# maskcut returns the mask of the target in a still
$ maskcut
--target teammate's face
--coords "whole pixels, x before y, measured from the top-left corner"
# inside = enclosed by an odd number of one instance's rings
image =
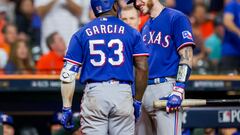
[[[4,123],[3,128],[4,135],[14,135],[15,132],[13,127],[9,125],[5,124]]]
[[[121,19],[126,23],[132,27],[138,30],[138,27],[140,23],[140,20],[138,12],[135,8],[133,8],[129,10],[122,10],[121,13]]]
[[[136,0],[136,7],[138,7],[138,9],[142,12],[140,13],[147,14],[149,13],[151,8],[152,8],[153,4],[153,1],[151,0]]]

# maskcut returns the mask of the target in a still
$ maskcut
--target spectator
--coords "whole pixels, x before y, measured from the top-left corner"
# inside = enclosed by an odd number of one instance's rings
[[[26,126],[28,127],[24,127],[20,129],[20,135],[39,135],[39,134],[36,128],[31,126]]]
[[[65,42],[66,43],[68,43],[72,34],[76,31],[78,30],[79,24],[79,18],[81,14],[80,0],[35,0],[35,5],[37,9],[38,14],[41,16],[42,20],[42,29],[41,46],[44,54],[45,54],[49,51],[45,42],[46,38],[53,32],[57,31],[58,32],[62,35]]]
[[[0,73],[1,75],[1,71],[5,66],[7,62],[8,57],[6,52],[4,52],[6,51],[0,48]]]
[[[217,133],[215,129],[213,128],[205,128],[204,131],[204,135],[216,135]]]
[[[193,52],[193,69],[195,70],[201,68],[199,67],[203,67],[203,63],[205,63],[206,55],[206,49],[204,45],[202,34],[200,31],[200,29],[198,29],[198,25],[195,23],[192,24],[192,29],[195,42],[196,46]]]
[[[4,39],[4,37],[2,31],[6,23],[6,8],[0,4],[0,44],[3,43]]]
[[[240,135],[240,132],[238,132],[237,128],[221,128],[220,131],[220,135]]]
[[[3,135],[14,135],[15,133],[14,124],[13,119],[10,115],[2,114],[0,116],[0,121],[2,121],[3,125]]]
[[[0,48],[4,49],[7,53],[9,56],[11,47],[14,43],[14,41],[15,43],[18,37],[17,30],[17,29],[15,25],[11,24],[7,24],[3,29],[4,38],[4,42],[0,43]]]
[[[13,0],[1,0],[0,3],[0,9],[3,8],[5,9],[6,15],[6,21],[9,23],[14,23],[15,17],[14,11],[15,7],[15,4]]]
[[[176,6],[176,0],[165,0],[165,3],[166,7],[173,8],[177,7]]]
[[[176,6],[175,7],[176,9],[181,11],[187,15],[190,15],[192,13],[193,7],[193,1],[195,0],[176,0]]]
[[[46,54],[41,57],[37,64],[37,72],[41,74],[59,74],[64,64],[63,59],[66,49],[65,43],[62,37],[58,32],[54,32],[48,36],[46,41],[49,48],[50,52]]]
[[[29,74],[33,73],[34,68],[33,65],[33,61],[32,61],[30,52],[28,48],[28,46],[26,42],[22,40],[20,40],[15,43],[15,45],[14,43],[11,49],[10,55],[10,59],[9,59],[7,64],[4,69],[6,74]]]
[[[206,39],[205,44],[206,49],[207,47],[208,57],[208,58],[211,64],[214,68],[217,68],[218,66],[218,64],[221,58],[221,54],[222,42],[224,34],[224,29],[221,18],[219,16],[214,22],[214,32],[210,37]]]
[[[232,0],[226,5],[224,13],[224,20],[223,20],[225,27],[225,34],[222,49],[222,70],[233,73],[238,71],[239,73],[240,69],[240,14],[240,0]]]
[[[219,12],[223,10],[224,4],[224,0],[211,0],[210,3],[209,11],[214,12]]]
[[[132,6],[126,6],[121,9],[121,13],[120,15],[122,20],[129,25],[137,30],[139,30],[139,26],[140,22],[139,14],[138,10],[137,10]]]
[[[88,0],[81,0],[81,3],[80,4],[82,8],[82,13],[80,19],[81,25],[83,25],[89,22],[90,20],[90,14],[89,14],[91,9],[90,6],[90,1]]]
[[[193,12],[192,20],[194,21],[200,31],[203,38],[203,40],[204,40],[210,36],[213,32],[214,30],[213,26],[213,22],[210,20],[209,20],[210,18],[208,13],[207,12],[206,8],[204,4],[198,4],[196,5],[195,6]]]
[[[20,35],[23,34],[28,37],[30,37],[30,45],[36,46],[40,46],[40,38],[41,20],[40,18],[35,11],[33,3],[33,0],[18,0],[16,6],[17,4],[16,11],[16,23],[18,30],[18,31]],[[32,49],[32,46],[31,47]]]

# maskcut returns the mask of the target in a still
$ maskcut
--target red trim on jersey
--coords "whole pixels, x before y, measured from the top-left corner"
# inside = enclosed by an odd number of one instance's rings
[[[184,43],[177,48],[177,52],[178,51],[182,48],[186,46],[190,46],[191,45],[195,46],[195,43],[193,42],[188,42]]]
[[[73,60],[66,58],[63,59],[67,61],[68,61],[74,64],[81,65],[83,64],[78,62],[77,62]]]
[[[149,54],[147,53],[144,53],[140,54],[133,54],[133,56],[149,56]]]

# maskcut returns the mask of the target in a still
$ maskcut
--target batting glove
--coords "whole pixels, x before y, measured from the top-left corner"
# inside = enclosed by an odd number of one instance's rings
[[[176,83],[174,87],[173,86],[173,90],[172,93],[168,96],[167,101],[168,99],[167,103],[166,108],[167,113],[174,112],[174,111],[178,111],[180,109],[182,101],[184,98],[184,90],[185,84],[181,83]]]
[[[141,114],[141,107],[142,103],[139,101],[134,99],[133,103],[134,109],[135,122],[136,120],[137,122]]]
[[[73,115],[72,112],[71,107],[63,107],[62,112],[62,116],[61,123],[66,130],[71,130],[75,127],[74,126],[72,119]]]

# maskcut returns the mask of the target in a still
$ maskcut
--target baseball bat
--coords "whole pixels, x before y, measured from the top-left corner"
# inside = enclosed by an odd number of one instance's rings
[[[240,99],[184,99],[182,102],[181,106],[184,107],[189,107],[206,106],[240,106]],[[168,100],[157,100],[153,102],[154,109],[155,108],[162,108],[166,107],[167,101]]]

